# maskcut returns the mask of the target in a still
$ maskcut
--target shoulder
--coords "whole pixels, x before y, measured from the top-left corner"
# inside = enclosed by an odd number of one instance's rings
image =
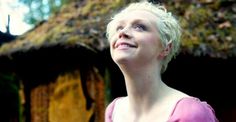
[[[179,122],[187,122],[191,121],[192,122],[216,122],[218,121],[215,116],[215,113],[213,109],[210,105],[205,102],[201,101],[197,98],[193,97],[185,97],[178,101],[171,115],[171,120],[182,120]]]
[[[112,120],[112,116],[114,109],[116,101],[120,98],[118,98],[114,99],[106,108],[105,113],[105,122],[111,122]]]

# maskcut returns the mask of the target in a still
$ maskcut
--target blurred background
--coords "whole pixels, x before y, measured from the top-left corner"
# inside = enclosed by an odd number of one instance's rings
[[[119,69],[110,58],[109,47],[105,34],[106,25],[109,21],[110,17],[124,6],[131,2],[135,2],[139,0],[0,0],[0,122],[103,122],[105,108],[114,98],[126,95],[126,91],[123,77]],[[209,103],[214,109],[216,115],[220,122],[236,122],[236,87],[232,84],[235,82],[236,56],[236,0],[148,0],[152,3],[165,5],[179,21],[183,29],[183,33],[180,54],[173,60],[169,64],[167,70],[163,75],[163,79],[168,85],[187,93]]]

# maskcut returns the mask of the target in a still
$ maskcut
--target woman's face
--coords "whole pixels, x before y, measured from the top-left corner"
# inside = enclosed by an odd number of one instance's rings
[[[160,40],[159,41],[159,36],[156,24],[156,22],[158,19],[155,15],[150,12],[142,10],[135,10],[126,14],[117,20],[114,20],[114,24],[112,28],[113,28],[115,33],[111,35],[110,44],[110,50],[112,58],[117,64],[122,64],[126,62],[132,62],[132,64],[136,64],[141,65],[145,63],[157,62],[159,56],[162,50],[162,46]]]

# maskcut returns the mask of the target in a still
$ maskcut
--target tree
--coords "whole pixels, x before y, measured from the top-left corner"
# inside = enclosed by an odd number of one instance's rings
[[[54,13],[60,9],[63,5],[70,2],[72,0],[18,0],[28,6],[29,10],[27,14],[25,16],[25,22],[29,23],[30,24],[35,24],[41,21],[46,20],[47,20],[49,16],[53,13]]]

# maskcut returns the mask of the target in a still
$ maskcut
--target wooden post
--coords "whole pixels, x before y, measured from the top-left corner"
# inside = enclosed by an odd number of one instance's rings
[[[10,15],[8,15],[7,23],[6,28],[6,33],[10,34]]]

